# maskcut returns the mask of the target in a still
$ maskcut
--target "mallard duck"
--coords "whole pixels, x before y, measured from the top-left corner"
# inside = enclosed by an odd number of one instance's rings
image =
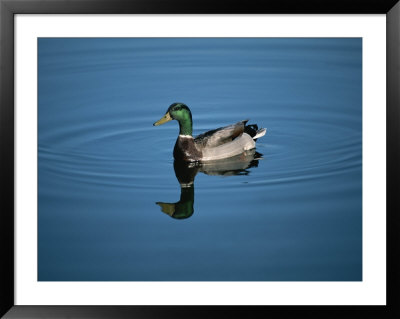
[[[176,142],[173,153],[175,159],[179,161],[192,162],[202,162],[223,159],[238,155],[247,150],[255,148],[255,141],[266,134],[266,128],[258,129],[257,124],[247,125],[248,120],[244,120],[231,125],[219,128],[206,132],[195,137],[192,136],[192,115],[188,106],[182,103],[172,103],[169,107],[165,115],[158,121],[152,125],[157,126],[172,120],[178,120],[180,128],[179,135]]]

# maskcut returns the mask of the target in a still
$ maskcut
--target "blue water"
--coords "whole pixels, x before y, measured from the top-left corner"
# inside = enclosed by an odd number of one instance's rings
[[[362,40],[358,38],[247,38],[147,38],[95,39],[39,38],[38,46],[38,281],[362,281]],[[172,154],[179,127],[175,121],[153,128],[152,123],[161,118],[172,102],[184,102],[192,109],[195,135],[245,119],[268,129],[267,135],[257,140],[255,152],[214,165],[190,167],[175,166]]]

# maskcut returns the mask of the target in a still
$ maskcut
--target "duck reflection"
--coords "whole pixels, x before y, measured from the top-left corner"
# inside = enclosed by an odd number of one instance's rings
[[[232,158],[204,163],[191,163],[176,161],[174,161],[174,171],[181,188],[180,200],[174,203],[158,202],[155,203],[161,207],[161,211],[176,219],[183,219],[188,218],[194,214],[194,181],[198,171],[208,175],[230,176],[241,175],[246,175],[250,173],[249,168],[257,167],[260,159],[262,158],[262,154],[259,153],[252,149]]]

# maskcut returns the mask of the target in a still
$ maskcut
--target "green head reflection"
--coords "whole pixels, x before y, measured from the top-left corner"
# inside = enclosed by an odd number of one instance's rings
[[[175,203],[167,203],[159,202],[155,203],[160,206],[162,211],[173,218],[178,219],[184,219],[189,217],[193,214],[194,210],[194,189],[193,185],[188,187],[181,187],[181,193],[180,200]]]
[[[249,174],[249,168],[258,166],[258,162],[262,155],[253,149],[242,154],[228,159],[204,163],[191,163],[176,161],[174,161],[174,169],[176,177],[180,185],[181,192],[179,201],[174,203],[160,202],[155,203],[161,207],[161,211],[173,218],[178,219],[186,219],[193,215],[194,211],[194,181],[196,176],[199,171],[208,175],[230,176],[239,175],[245,175]]]

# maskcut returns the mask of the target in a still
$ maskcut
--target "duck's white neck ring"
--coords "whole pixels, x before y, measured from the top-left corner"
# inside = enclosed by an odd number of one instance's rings
[[[190,135],[187,135],[179,134],[179,137],[182,138],[194,138]]]

